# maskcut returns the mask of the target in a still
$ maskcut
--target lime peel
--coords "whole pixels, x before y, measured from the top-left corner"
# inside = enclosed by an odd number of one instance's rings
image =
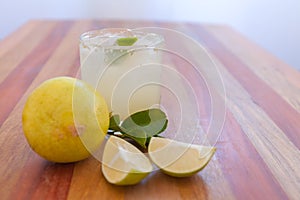
[[[117,45],[122,46],[131,46],[139,39],[136,37],[129,37],[125,38],[120,38],[116,40]]]

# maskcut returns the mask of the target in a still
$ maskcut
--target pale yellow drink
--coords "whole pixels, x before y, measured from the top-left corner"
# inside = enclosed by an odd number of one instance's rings
[[[163,45],[164,41],[162,36],[152,33],[145,33],[124,29],[105,29],[103,30],[91,31],[83,34],[80,39],[81,78],[95,87],[104,97],[111,111],[115,114],[119,114],[122,119],[132,113],[155,106],[159,105],[160,101],[160,84],[161,65],[161,51],[159,50]],[[133,45],[127,46],[120,46],[116,41],[121,38],[137,38],[137,40]]]

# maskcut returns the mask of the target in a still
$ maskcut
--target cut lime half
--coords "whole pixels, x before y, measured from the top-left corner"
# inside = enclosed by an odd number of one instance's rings
[[[149,144],[148,151],[150,157],[153,162],[165,173],[172,176],[177,177],[185,177],[190,176],[198,172],[204,168],[209,162],[216,151],[216,147],[204,146],[184,143],[165,138],[156,137],[152,137]]]
[[[107,181],[110,183],[118,185],[133,185],[138,183],[144,178],[151,172],[153,168],[151,163],[147,157],[138,149],[134,146],[128,142],[118,137],[114,136],[110,136],[110,137],[105,145],[103,153],[102,168],[102,172]]]

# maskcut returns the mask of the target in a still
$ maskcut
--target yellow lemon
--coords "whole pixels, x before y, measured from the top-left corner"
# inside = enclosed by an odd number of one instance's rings
[[[44,82],[31,93],[26,102],[23,111],[22,118],[23,130],[26,138],[30,146],[37,154],[50,161],[62,163],[74,162],[85,159],[91,155],[91,151],[96,150],[101,144],[109,127],[109,112],[104,98],[85,82],[71,77],[57,77]]]

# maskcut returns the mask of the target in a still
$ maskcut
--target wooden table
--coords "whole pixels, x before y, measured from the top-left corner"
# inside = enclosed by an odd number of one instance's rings
[[[29,22],[0,42],[0,147],[1,151],[0,162],[0,199],[187,199],[300,199],[300,73],[250,41],[228,26],[219,25],[130,21],[40,21],[36,20]],[[92,157],[84,161],[71,164],[57,164],[46,161],[34,153],[30,148],[23,135],[21,120],[21,115],[24,103],[31,91],[46,79],[62,75],[75,76],[79,66],[78,38],[81,33],[91,29],[98,29],[108,27],[126,27],[133,28],[143,26],[158,26],[175,29],[184,32],[200,42],[210,51],[215,58],[222,75],[227,94],[226,106],[227,110],[224,126],[216,145],[218,149],[213,159],[205,169],[196,175],[189,178],[176,179],[163,174],[159,171],[152,172],[141,184],[130,187],[119,187],[107,183],[100,171],[100,163]]]

